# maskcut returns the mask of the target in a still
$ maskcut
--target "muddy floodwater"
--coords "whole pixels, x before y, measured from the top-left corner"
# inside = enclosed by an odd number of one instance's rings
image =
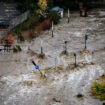
[[[22,52],[14,54],[12,53],[5,53],[1,52],[0,55],[0,105],[102,105],[103,101],[99,101],[98,99],[94,99],[90,94],[90,90],[91,86],[95,79],[105,74],[105,9],[95,9],[88,12],[88,17],[84,18],[79,16],[79,12],[71,12],[70,22],[68,25],[66,16],[63,18],[58,25],[54,26],[54,38],[51,37],[51,30],[46,31],[42,32],[40,36],[30,42],[26,41],[23,43],[19,43],[22,47]],[[43,59],[38,59],[38,55],[40,52],[40,47],[42,43],[43,51],[46,57]],[[36,70],[35,69],[31,62],[33,59],[40,67],[40,71]],[[84,49],[84,37],[86,33],[88,35],[87,46],[87,50]],[[64,50],[64,42],[67,41],[67,56],[61,52]],[[75,58],[73,57],[75,52],[77,56],[77,67],[74,67]],[[83,96],[79,98],[76,96],[81,93]]]

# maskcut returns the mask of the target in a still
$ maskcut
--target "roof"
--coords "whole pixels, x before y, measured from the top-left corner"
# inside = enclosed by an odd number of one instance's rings
[[[63,11],[64,9],[59,7],[59,6],[52,8],[51,11]]]

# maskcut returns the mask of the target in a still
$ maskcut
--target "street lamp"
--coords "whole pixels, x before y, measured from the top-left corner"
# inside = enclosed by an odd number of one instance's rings
[[[68,8],[68,24],[70,20],[70,10]]]
[[[65,48],[65,52],[67,52],[67,41],[63,42],[65,43],[65,47],[63,48]]]
[[[75,61],[75,65],[74,63],[75,67],[77,66],[76,59],[76,55],[77,57],[76,53],[74,53]]]
[[[53,33],[54,31],[54,24],[52,20],[52,37],[54,37]]]
[[[87,49],[87,45],[88,35],[85,35],[85,49]]]
[[[41,54],[43,54],[43,43],[41,39]]]

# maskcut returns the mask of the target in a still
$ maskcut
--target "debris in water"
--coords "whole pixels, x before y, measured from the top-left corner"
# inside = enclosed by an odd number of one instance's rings
[[[53,101],[61,103],[60,102],[62,101],[55,99],[57,98],[53,98]]]
[[[67,57],[69,55],[67,51],[65,50],[61,52],[60,56],[66,55]]]
[[[25,86],[33,86],[34,83],[35,85],[34,81],[24,81],[21,83]]]
[[[78,93],[77,96],[77,98],[82,98],[84,96],[80,93]]]
[[[41,53],[37,56],[41,59],[44,59],[45,58],[45,54],[43,53]]]

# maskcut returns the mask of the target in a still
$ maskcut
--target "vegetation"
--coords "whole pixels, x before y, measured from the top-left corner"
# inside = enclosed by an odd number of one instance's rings
[[[102,100],[101,101],[105,100],[105,81],[100,82],[96,81],[95,81],[92,86],[91,91],[91,95],[98,99]]]
[[[48,6],[49,9],[55,6],[59,6],[64,8],[65,9],[71,8],[70,9],[78,8],[78,2],[84,2],[86,4],[88,2],[93,2],[91,1],[99,2],[104,0],[47,0],[48,4],[47,2]],[[20,11],[24,12],[23,11],[29,10],[33,10],[32,11],[36,9],[38,6],[37,7],[38,0],[2,0],[0,1],[7,2],[17,2],[17,7]]]
[[[61,19],[60,15],[56,12],[54,11],[50,11],[52,12],[49,12],[48,16],[48,20],[49,18],[52,23],[53,20],[54,24],[60,23],[59,22],[60,18]]]
[[[50,29],[51,25],[51,23],[49,19],[47,20],[46,20],[41,23],[40,24],[40,25],[36,27],[36,31],[39,32],[44,31]]]
[[[15,34],[12,35],[17,36],[20,34],[21,34],[21,30],[18,28],[15,29]]]
[[[39,8],[37,11],[39,17],[42,18],[46,18],[47,16],[47,1],[45,0],[39,0],[38,4]]]
[[[37,26],[40,20],[40,18],[38,16],[34,15],[30,15],[27,21],[26,21],[20,25],[21,30],[25,30],[32,29],[36,26]]]
[[[60,18],[61,18],[59,14],[56,12],[52,11],[48,12],[47,9],[47,4],[46,0],[42,1],[44,0],[39,0],[38,4],[40,8],[32,13],[30,15],[27,21],[26,21],[19,26],[19,29],[16,29],[16,32],[14,33],[19,34],[21,29],[21,32],[23,29],[23,31],[27,30],[31,30],[34,29],[32,30],[36,29],[34,30],[38,32],[44,31],[48,29],[50,29],[52,21],[54,22],[54,24],[60,23],[59,22]],[[34,38],[34,33],[33,35],[34,31],[33,33],[31,32],[30,32],[29,37]]]
[[[13,49],[14,52],[18,52],[22,51],[22,50],[20,46],[21,45],[15,45]]]
[[[6,44],[13,45],[14,43],[14,38],[12,34],[8,35],[9,36],[6,35],[3,39],[3,43]]]

